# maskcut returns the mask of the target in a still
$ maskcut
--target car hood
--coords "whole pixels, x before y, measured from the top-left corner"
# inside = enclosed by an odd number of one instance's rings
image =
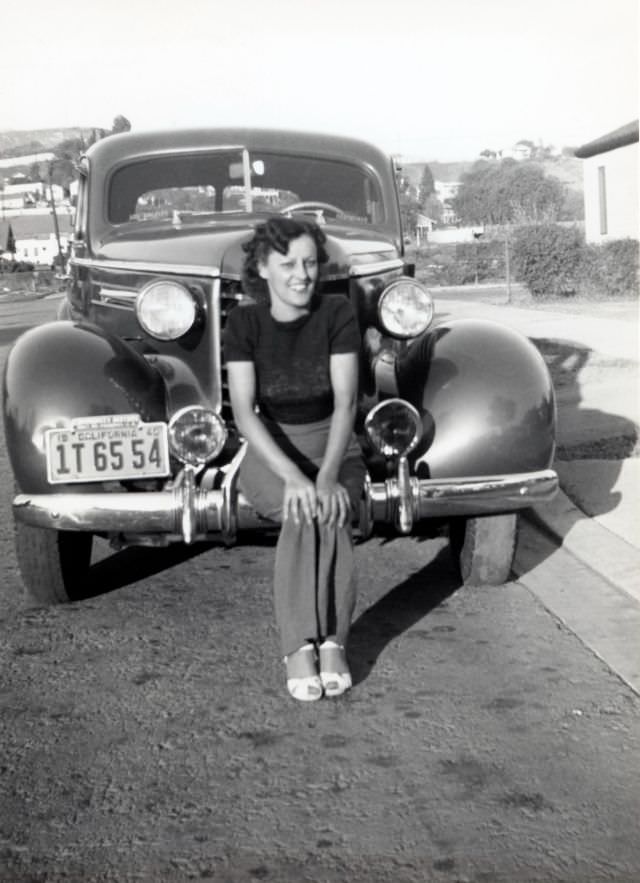
[[[252,237],[254,224],[224,225],[217,223],[195,227],[191,225],[164,227],[153,226],[119,230],[103,241],[95,256],[96,260],[117,261],[132,261],[153,264],[174,265],[177,271],[183,267],[206,267],[217,268],[223,276],[240,277],[244,255],[242,244]],[[399,256],[397,248],[391,237],[379,231],[351,226],[326,225],[323,229],[327,236],[327,250],[329,254],[329,265],[325,268],[327,275],[346,274],[354,263],[360,264],[393,259]]]

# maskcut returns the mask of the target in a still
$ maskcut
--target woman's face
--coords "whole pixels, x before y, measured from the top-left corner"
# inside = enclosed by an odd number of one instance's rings
[[[269,288],[272,314],[275,319],[282,321],[290,321],[308,312],[319,272],[316,245],[311,236],[304,234],[289,242],[289,247],[286,256],[272,249],[265,261],[259,264],[260,276],[266,280]]]

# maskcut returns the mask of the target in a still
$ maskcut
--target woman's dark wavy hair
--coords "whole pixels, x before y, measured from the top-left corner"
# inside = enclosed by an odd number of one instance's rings
[[[250,294],[260,302],[268,302],[269,294],[267,282],[259,275],[259,265],[265,262],[272,251],[276,251],[283,255],[287,254],[291,242],[303,235],[311,236],[316,246],[318,264],[325,264],[329,257],[325,247],[326,235],[315,222],[304,219],[296,219],[283,216],[275,216],[256,226],[254,236],[242,246],[246,254],[242,271],[242,285],[244,292]]]

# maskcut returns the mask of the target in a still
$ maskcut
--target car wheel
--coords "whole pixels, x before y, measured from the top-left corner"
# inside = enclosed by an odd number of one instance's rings
[[[517,512],[506,514],[455,518],[450,520],[450,548],[464,585],[498,585],[508,581],[510,574],[516,546],[518,518]]]
[[[15,522],[15,545],[18,564],[26,590],[31,599],[40,605],[52,605],[81,599],[88,596],[88,572],[91,559],[93,535],[85,532],[64,531],[35,527]]]

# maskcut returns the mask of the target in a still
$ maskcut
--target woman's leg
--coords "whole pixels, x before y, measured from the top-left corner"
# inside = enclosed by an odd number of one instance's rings
[[[339,696],[351,687],[352,681],[345,650],[356,600],[356,585],[351,523],[340,527],[330,528],[319,526],[318,602],[320,630],[323,640],[319,647],[319,661],[320,675],[326,697]],[[352,511],[356,512],[359,505],[366,473],[364,464],[360,456],[348,458],[343,464],[338,478],[349,493]]]
[[[310,525],[305,522],[298,524],[287,518],[282,524],[276,548],[274,575],[274,593],[275,613],[280,632],[283,654],[288,655],[308,641],[316,642],[318,635],[318,613],[316,592],[317,552],[316,526],[315,522]]]
[[[241,467],[239,478],[239,487],[259,513],[264,517],[281,524],[280,533],[276,547],[274,574],[274,601],[276,621],[279,628],[283,655],[291,655],[308,641],[316,641],[318,634],[318,626],[316,600],[316,572],[317,568],[316,547],[316,526],[303,523],[297,525],[290,519],[282,521],[283,482],[249,449]]]
[[[319,636],[334,636],[338,643],[345,646],[350,626],[356,598],[353,545],[350,524],[342,527],[319,524],[317,531],[318,542],[317,559],[317,615]]]

